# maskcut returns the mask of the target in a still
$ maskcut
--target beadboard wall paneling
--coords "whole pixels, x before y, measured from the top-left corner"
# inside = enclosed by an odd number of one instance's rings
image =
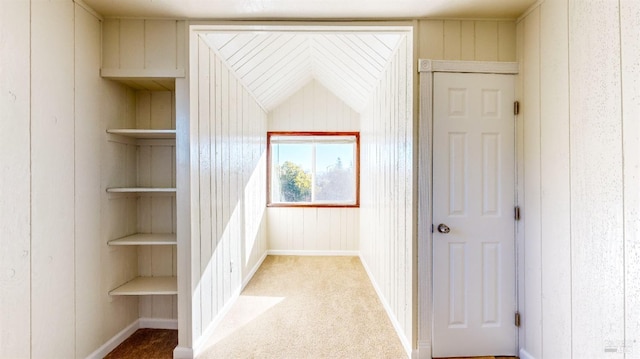
[[[32,208],[31,246],[32,250],[31,357],[75,357],[76,333],[75,292],[75,264],[73,258],[76,249],[75,226],[75,196],[74,75],[74,4],[70,2],[52,2],[32,1],[31,6],[31,116]],[[52,303],[57,304],[52,311]]]
[[[199,204],[192,207],[192,222],[191,226],[193,283],[192,310],[193,343],[197,347],[204,334],[209,332],[233,296],[238,295],[244,281],[266,252],[266,185],[266,138],[267,116],[255,100],[204,42],[195,34],[192,52],[198,56],[193,61],[195,70],[191,78],[191,162],[198,165],[192,168],[191,201]]]
[[[341,252],[356,253],[359,249],[359,238],[360,224],[358,208],[299,208],[273,207],[268,209],[268,246],[269,250],[286,252],[290,251],[301,252],[307,251],[315,253],[320,252],[334,253]]]
[[[267,208],[268,232],[268,249],[278,251],[320,251],[335,252],[346,251],[353,252],[359,250],[359,208],[298,208],[274,207]],[[360,115],[314,78],[298,91],[268,114],[268,131],[345,131],[356,132],[360,131]]]
[[[572,354],[576,357],[591,357],[603,352],[608,341],[619,342],[624,340],[624,321],[638,318],[625,318],[624,307],[624,201],[622,119],[620,51],[620,11],[618,3],[570,1],[569,24],[569,75],[571,181],[571,223],[572,239],[571,261],[573,269],[572,284]],[[636,32],[636,41],[640,39]],[[589,86],[595,83],[599,86]]]
[[[437,60],[493,61],[516,61],[516,25],[514,21],[460,20],[418,20],[419,36],[418,40],[419,58]]]
[[[638,32],[640,25],[640,3],[632,0],[622,0],[620,4],[621,56],[622,110],[624,172],[624,191],[623,195],[624,203],[624,278],[625,337],[622,342],[625,346],[627,358],[640,358],[640,352],[637,345],[640,334],[640,321],[633,318],[640,318],[640,253],[640,217],[634,214],[640,213],[640,147],[640,124],[637,120],[640,109],[640,64],[638,60],[640,56],[640,44]]]
[[[381,291],[382,299],[389,307],[402,334],[401,338],[409,353],[413,345],[414,331],[413,298],[414,285],[413,276],[413,209],[413,103],[411,97],[413,70],[409,36],[403,40],[397,52],[393,57],[361,118],[361,170],[360,245],[361,257],[370,270],[374,282]]]
[[[528,54],[536,52],[540,62],[540,100],[533,106],[539,106],[540,127],[540,184],[545,193],[540,200],[540,259],[536,259],[542,264],[540,276],[536,278],[541,286],[540,294],[529,293],[535,298],[541,298],[542,306],[535,308],[536,318],[540,318],[543,323],[555,322],[555,324],[533,332],[541,335],[542,347],[539,357],[571,357],[571,298],[570,291],[571,271],[570,262],[566,260],[566,254],[571,252],[570,197],[570,146],[567,140],[570,134],[569,115],[568,39],[566,22],[568,9],[566,1],[550,1],[540,8],[539,16],[534,15],[526,31],[537,31],[537,20],[540,27],[540,50],[535,50],[535,43],[524,41],[528,46],[527,57],[529,62],[533,60]],[[524,194],[536,192],[531,186]],[[538,96],[530,93],[523,98]],[[521,121],[527,121],[526,117]]]
[[[31,291],[31,225],[30,202],[31,171],[30,164],[31,153],[30,122],[31,103],[30,98],[30,5],[29,1],[1,1],[0,6],[0,64],[0,143],[0,159],[2,175],[0,177],[0,324],[0,358],[24,358],[30,356],[31,311],[30,305]]]
[[[74,105],[75,109],[74,140],[75,226],[75,313],[76,317],[75,334],[76,343],[75,354],[76,358],[84,358],[104,343],[104,330],[101,324],[106,321],[102,310],[96,310],[106,299],[106,293],[101,280],[103,272],[106,268],[100,260],[104,246],[102,239],[103,223],[101,208],[102,197],[104,192],[102,188],[102,152],[104,140],[104,131],[99,110],[103,101],[101,89],[103,82],[96,70],[100,65],[100,55],[101,23],[82,7],[75,6],[75,46],[74,57],[75,71],[74,78],[75,94]]]
[[[186,25],[185,21],[177,20],[139,19],[106,19],[103,23],[103,33],[102,40],[103,48],[102,67],[103,71],[110,71],[116,74],[120,73],[129,75],[136,73],[141,78],[140,74],[146,74],[152,77],[172,77],[178,75],[184,76],[185,67],[184,46],[184,33]]]
[[[268,131],[322,131],[355,132],[360,131],[360,115],[343,101],[319,82],[313,79],[268,114]]]
[[[565,0],[550,0],[540,4],[517,24],[518,58],[523,68],[520,78],[520,99],[526,109],[517,121],[523,127],[519,176],[523,181],[521,202],[523,217],[518,232],[518,241],[523,249],[519,293],[523,310],[523,328],[520,342],[523,352],[534,357],[600,357],[605,353],[613,357],[634,356],[639,325],[637,321],[638,294],[637,257],[638,220],[632,214],[638,210],[638,153],[640,149],[636,120],[638,73],[638,5],[629,0],[614,4]]]

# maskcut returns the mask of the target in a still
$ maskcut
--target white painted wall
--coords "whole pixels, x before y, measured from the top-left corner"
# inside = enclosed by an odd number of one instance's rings
[[[638,252],[640,188],[639,176],[640,148],[637,119],[640,70],[637,60],[640,56],[638,24],[640,5],[637,1],[606,2],[547,0],[534,8],[518,24],[518,59],[522,67],[519,90],[523,113],[518,119],[520,144],[519,153],[522,163],[520,170],[523,216],[518,229],[521,253],[520,304],[523,315],[521,337],[522,356],[538,358],[563,358],[640,357],[637,345],[640,335],[638,291]]]
[[[8,1],[1,4],[1,45],[2,127],[2,185],[0,205],[2,253],[0,281],[0,357],[22,358],[35,357],[85,357],[120,330],[137,318],[137,301],[122,303],[111,302],[104,276],[104,267],[111,265],[103,229],[102,209],[105,194],[101,158],[106,144],[104,130],[106,114],[123,109],[115,104],[122,91],[99,77],[101,57],[101,21],[90,11],[71,1],[34,1],[28,2]]]
[[[0,191],[1,268],[0,279],[0,357],[84,357],[144,313],[135,298],[113,299],[105,293],[121,280],[115,277],[105,278],[105,267],[121,268],[120,277],[125,278],[138,271],[136,250],[129,250],[123,256],[105,244],[112,238],[96,205],[106,208],[104,189],[107,182],[95,156],[106,151],[103,130],[107,121],[133,112],[131,92],[120,85],[99,78],[101,40],[117,48],[117,52],[103,50],[102,67],[125,76],[128,70],[150,73],[178,74],[185,68],[181,38],[184,34],[184,21],[144,20],[106,20],[101,34],[101,21],[82,6],[69,1],[0,1],[0,99],[2,107],[0,124],[2,173]],[[252,158],[238,176],[238,188],[248,180],[244,196],[245,225],[239,227],[244,241],[242,278],[266,250],[263,210],[264,171],[254,172],[264,150],[265,123],[252,127],[245,114],[266,121],[263,114],[241,90],[243,101],[235,116],[243,112],[242,127],[235,130],[246,135],[241,147],[224,145],[229,154],[240,149],[240,155]],[[385,297],[406,329],[411,327],[411,296],[410,271],[411,245],[388,248],[369,242],[360,246],[371,265],[375,265],[379,286],[385,290]],[[443,45],[472,33],[474,59],[484,58],[478,40],[495,38],[492,25],[485,29],[474,22],[434,22],[434,27],[424,31],[435,39],[446,35]],[[199,330],[213,317],[214,309],[197,307],[194,301],[194,317],[199,317]],[[362,222],[365,229],[387,211],[382,201]],[[213,250],[205,241],[193,241],[192,253],[200,253],[201,248]],[[384,139],[382,127],[370,128],[371,141]],[[376,196],[384,190],[382,181],[371,182],[370,192]],[[194,261],[196,285],[200,282],[203,260]],[[498,45],[497,55],[507,60],[510,47]],[[143,36],[121,36],[122,25]],[[411,216],[403,217],[394,211],[399,230]],[[512,25],[497,23],[499,42],[505,39],[502,30]],[[430,40],[422,40],[419,49],[437,49]],[[455,47],[446,46],[442,56],[456,56]],[[199,155],[198,132],[194,135],[194,154]],[[402,170],[411,179],[412,168],[409,161]],[[122,56],[122,45],[138,56]],[[144,38],[154,39],[155,47],[147,48]],[[239,280],[235,276],[225,293],[229,293]],[[466,59],[465,49],[472,47],[461,44],[460,57]],[[174,65],[174,58],[166,53],[175,53],[175,71],[162,71]],[[232,139],[232,129],[224,127],[230,134],[219,139]],[[168,27],[175,25],[175,43]],[[191,330],[181,327],[181,337]],[[193,202],[198,204],[200,193],[196,193]],[[393,283],[388,282],[394,273],[398,275]],[[388,151],[390,146],[382,146],[378,151]],[[204,161],[201,169],[211,170]],[[376,162],[370,162],[370,174]],[[200,173],[194,183],[200,185]],[[405,144],[411,147],[411,136]],[[375,152],[376,157],[388,152]],[[194,219],[202,214],[194,211]],[[57,304],[51,311],[51,301]]]
[[[21,358],[30,356],[31,310],[30,306],[31,290],[31,181],[31,107],[30,92],[31,72],[29,68],[31,43],[30,24],[31,9],[29,1],[1,1],[0,6],[0,109],[0,200],[0,357],[12,357]]]
[[[186,21],[174,20],[142,19],[116,19],[104,19],[103,26],[103,47],[102,72],[111,76],[123,75],[139,77],[156,76],[163,73],[167,77],[183,77],[185,72],[185,55],[184,42]]]
[[[273,253],[335,253],[355,254],[359,248],[359,208],[300,208],[272,207],[267,209],[268,227],[268,249]],[[293,131],[358,132],[360,128],[360,115],[315,79],[308,83],[268,114],[268,131]]]
[[[515,61],[516,55],[516,29],[515,22],[507,20],[444,20],[422,19],[418,21],[418,54],[420,59],[443,60],[489,61]]]
[[[407,60],[407,53],[411,57],[411,39],[409,35],[403,42],[391,61],[361,118],[361,172],[360,245],[361,257],[384,303],[390,310],[394,324],[401,334],[401,339],[409,352],[413,346],[415,322],[413,293],[415,288],[414,273],[414,236],[413,224],[414,212],[413,189],[413,101],[404,84],[408,83],[411,89],[413,71],[412,60]]]
[[[199,36],[192,34],[191,43],[190,111],[191,115],[190,132],[191,180],[190,184],[191,220],[191,267],[192,273],[190,293],[192,293],[192,344],[197,348],[202,338],[206,338],[225,309],[239,293],[244,282],[261,262],[266,252],[266,138],[267,116],[257,102]]]
[[[317,80],[313,79],[271,111],[268,115],[268,131],[325,131],[348,132],[358,132],[360,128],[360,114],[353,109],[324,86]]]

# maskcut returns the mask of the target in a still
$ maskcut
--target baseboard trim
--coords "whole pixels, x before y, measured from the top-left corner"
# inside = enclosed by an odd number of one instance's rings
[[[192,352],[191,351],[192,358],[196,356],[202,352],[204,344],[206,343],[207,339],[211,337],[217,327],[236,302],[238,299],[242,291],[250,281],[258,270],[268,255],[268,251],[267,250],[251,270],[243,281],[241,287],[232,295],[223,308],[206,328],[200,337],[195,341]],[[175,358],[175,351],[174,354],[174,359]]]
[[[193,347],[193,351],[194,357],[201,353],[204,348],[203,347],[209,337],[211,337],[213,333],[222,320],[226,315],[235,303],[239,297],[242,290],[240,287],[229,299],[225,305],[203,332],[199,338],[195,340]]]
[[[93,352],[86,357],[88,359],[102,359],[133,334],[137,330],[141,328],[162,329],[178,330],[178,321],[174,319],[144,318],[139,318],[118,333]]]
[[[140,318],[138,320],[139,324],[139,328],[162,329],[178,330],[178,319],[171,319],[149,318]]]
[[[139,320],[135,320],[135,321],[123,329],[97,349],[86,357],[88,359],[102,359],[136,331],[139,327]]]
[[[292,256],[348,256],[359,257],[359,251],[350,251],[320,250],[268,250],[267,253],[269,255]]]
[[[265,251],[265,252],[254,267],[251,270],[243,281],[241,286],[242,290],[246,287],[260,267],[266,258],[268,254],[268,251]]]
[[[181,347],[179,346],[174,349],[173,354],[173,359],[193,359],[194,357],[194,353],[192,349],[187,347]]]
[[[416,353],[415,359],[432,359],[432,352],[430,343],[424,343],[418,342],[418,347],[415,353]]]
[[[535,357],[527,352],[526,350],[522,349],[520,349],[519,354],[520,359],[535,359]]]
[[[361,261],[366,272],[386,312],[388,317],[392,323],[395,330],[405,350],[408,357],[412,359],[412,347],[405,335],[401,326],[394,314],[382,292],[377,283],[365,260],[360,255],[360,261]]]

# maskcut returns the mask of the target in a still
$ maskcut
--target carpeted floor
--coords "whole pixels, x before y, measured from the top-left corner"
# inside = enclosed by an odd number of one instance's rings
[[[122,343],[107,355],[104,359],[131,359],[135,358],[172,359],[174,349],[178,343],[178,330],[150,329],[144,329],[139,329]]]
[[[199,359],[220,358],[407,358],[406,354],[372,286],[358,257],[315,257],[269,256],[244,291],[238,301],[223,320],[198,357]]]
[[[198,359],[293,358],[407,358],[406,354],[372,286],[358,257],[315,257],[269,256],[208,341]],[[108,355],[105,359],[121,359],[146,358],[155,359],[172,358],[173,350],[177,344],[177,330],[140,329]],[[514,357],[483,357],[478,359],[518,359]]]
[[[243,293],[208,341],[198,359],[250,358],[406,358],[406,354],[358,258],[354,257],[313,257],[269,256],[258,271]],[[172,358],[173,350],[177,343],[177,330],[140,329],[104,358],[115,359],[151,358],[155,359]],[[515,357],[482,357],[477,359],[518,359]]]

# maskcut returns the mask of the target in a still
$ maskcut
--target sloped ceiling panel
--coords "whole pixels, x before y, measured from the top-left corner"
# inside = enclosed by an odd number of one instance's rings
[[[282,31],[259,32],[255,31],[220,32],[216,31],[204,35],[207,43],[234,72],[239,79],[250,90],[265,109],[270,111],[314,78],[357,111],[362,111],[386,66],[404,35],[403,33],[374,33],[364,32],[358,33],[328,32]]]

